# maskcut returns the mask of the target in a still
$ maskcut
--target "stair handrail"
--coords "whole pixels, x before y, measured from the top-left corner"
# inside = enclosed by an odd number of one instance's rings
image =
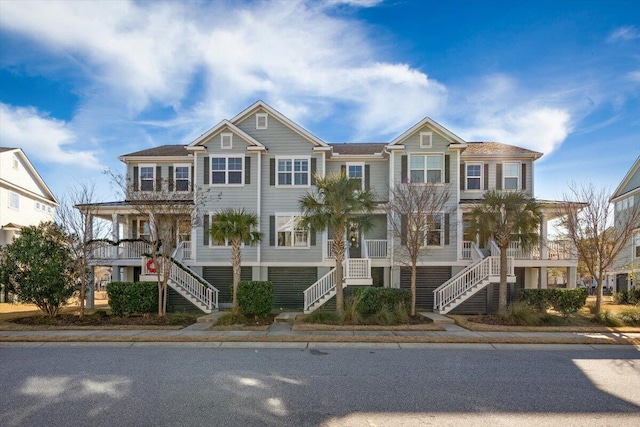
[[[474,286],[479,283],[490,275],[495,257],[490,256],[483,259],[479,260],[468,266],[456,275],[434,290],[434,310],[441,310],[450,302],[454,300]]]
[[[479,247],[476,242],[471,242],[471,258],[473,261],[477,261],[485,258],[486,256],[485,255]]]
[[[308,310],[311,306],[331,291],[336,285],[337,276],[336,272],[336,268],[333,268],[303,292],[304,296],[304,311]]]
[[[500,256],[501,251],[499,247],[493,239],[492,238],[489,242],[490,252],[491,256]]]
[[[173,258],[171,258],[170,276],[170,280],[178,284],[191,295],[211,310],[218,307],[218,302],[219,290],[212,285],[194,271],[188,267],[183,265]]]

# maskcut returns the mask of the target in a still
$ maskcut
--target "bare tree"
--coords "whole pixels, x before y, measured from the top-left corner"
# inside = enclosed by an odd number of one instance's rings
[[[400,239],[401,245],[395,251],[398,261],[411,267],[411,300],[410,315],[415,317],[416,299],[416,275],[418,258],[427,253],[429,247],[439,246],[445,243],[442,239],[447,225],[449,214],[447,204],[450,198],[450,185],[429,183],[416,185],[400,183],[391,189],[390,201],[385,204],[390,229],[394,237]],[[445,242],[449,236],[444,236]]]
[[[601,312],[602,289],[605,272],[612,267],[616,259],[627,246],[639,224],[640,218],[640,208],[637,203],[622,212],[614,219],[613,209],[610,204],[609,191],[605,188],[596,188],[593,183],[579,185],[575,184],[571,185],[569,193],[565,194],[562,206],[562,211],[564,218],[561,224],[565,230],[567,237],[576,248],[578,257],[583,262],[591,277],[595,278],[597,283],[596,296],[596,314]]]
[[[156,179],[153,188],[143,189],[136,180],[128,182],[124,176],[108,171],[113,184],[124,193],[125,200],[136,213],[148,221],[151,236],[149,257],[151,261],[149,272],[155,270],[158,286],[158,315],[163,317],[166,313],[168,284],[171,270],[173,254],[179,241],[179,237],[181,224],[189,224],[189,232],[200,224],[200,219],[197,215],[198,210],[203,206],[208,197],[208,190],[198,189],[197,196],[191,191],[174,191],[174,181],[165,179]]]
[[[86,290],[91,279],[89,262],[90,252],[90,241],[96,236],[100,236],[106,228],[106,223],[100,220],[96,222],[96,205],[98,198],[94,181],[80,181],[70,187],[67,193],[60,198],[60,204],[56,210],[56,222],[71,235],[73,242],[72,248],[76,269],[76,273],[79,280],[79,290],[80,310],[79,317],[83,317],[85,313]]]

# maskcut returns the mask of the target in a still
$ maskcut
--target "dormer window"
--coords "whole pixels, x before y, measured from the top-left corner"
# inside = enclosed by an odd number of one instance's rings
[[[420,132],[420,147],[423,148],[431,148],[432,146],[432,132]]]
[[[221,136],[221,149],[231,149],[232,147],[232,138],[233,134],[231,133],[222,133]]]
[[[256,115],[256,129],[260,130],[261,129],[267,129],[268,127],[268,115],[265,113],[259,113],[257,114]]]

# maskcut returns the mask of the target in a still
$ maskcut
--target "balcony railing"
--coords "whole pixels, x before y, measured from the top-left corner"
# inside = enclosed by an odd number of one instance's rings
[[[519,242],[511,242],[507,251],[507,256],[522,260],[573,260],[577,259],[577,255],[569,241],[549,241],[544,243],[542,249],[540,245],[538,245],[527,250],[523,250],[520,246]]]
[[[142,240],[130,240],[115,242],[104,240],[97,240],[89,242],[89,258],[94,260],[99,259],[109,260],[116,259],[138,259],[145,254],[149,254],[152,250],[152,246],[149,242]],[[178,246],[182,251],[182,259],[191,259],[191,242],[180,242]]]
[[[389,258],[388,249],[388,244],[387,240],[383,239],[365,239],[365,247],[363,247],[363,256],[365,253],[368,258]],[[333,258],[332,240],[330,238],[327,242],[327,251],[326,258],[328,259]]]

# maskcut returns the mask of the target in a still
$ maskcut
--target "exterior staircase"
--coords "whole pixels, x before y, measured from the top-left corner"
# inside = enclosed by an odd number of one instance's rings
[[[491,255],[485,257],[482,251],[474,245],[472,256],[474,261],[453,277],[434,290],[434,305],[433,312],[441,314],[446,314],[460,305],[491,283],[499,283],[500,279],[500,259],[499,248],[496,256],[496,250],[495,243],[491,248]],[[515,279],[513,263],[513,258],[507,257],[507,282],[514,283]]]

